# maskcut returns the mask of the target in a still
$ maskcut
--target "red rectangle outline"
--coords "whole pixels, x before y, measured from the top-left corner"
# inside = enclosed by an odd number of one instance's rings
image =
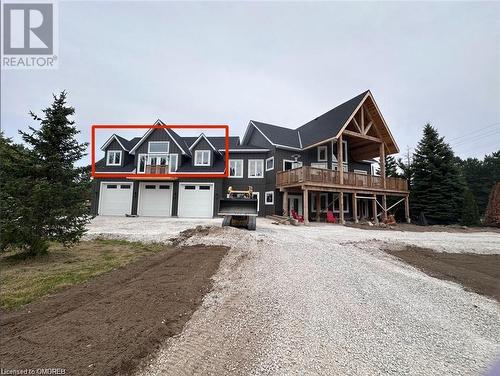
[[[129,178],[133,177],[160,178],[164,177],[177,178],[224,178],[228,177],[229,171],[229,125],[191,125],[179,124],[157,125],[131,124],[126,125],[120,124],[108,124],[104,125],[100,124],[93,124],[91,127],[91,176],[94,178]],[[97,173],[95,166],[95,135],[96,129],[157,129],[155,128],[172,129],[223,129],[225,133],[225,169],[224,173],[176,173],[154,174],[122,173],[124,174],[116,173]]]

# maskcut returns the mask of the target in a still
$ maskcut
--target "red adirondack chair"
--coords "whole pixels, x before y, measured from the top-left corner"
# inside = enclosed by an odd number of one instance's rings
[[[290,212],[293,219],[297,220],[299,222],[304,222],[304,220],[303,216],[298,214],[295,210],[295,209],[292,208]]]
[[[332,211],[327,211],[327,217],[326,219],[327,223],[337,223],[336,217],[335,216]]]

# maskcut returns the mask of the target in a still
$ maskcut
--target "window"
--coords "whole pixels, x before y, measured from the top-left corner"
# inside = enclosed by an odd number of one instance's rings
[[[337,171],[338,171],[338,164],[339,163],[335,162],[333,163],[332,164],[332,170]],[[344,172],[348,172],[348,166],[345,162],[343,165],[343,170]]]
[[[168,153],[169,151],[169,142],[167,141],[150,141],[148,144],[148,153]]]
[[[318,146],[317,151],[317,160],[318,162],[327,161],[327,146]]]
[[[210,150],[196,150],[195,153],[195,161],[194,165],[197,166],[209,166],[210,164]]]
[[[302,162],[298,161],[287,160],[283,160],[283,171],[284,171],[297,168],[302,167]]]
[[[354,169],[353,172],[359,174],[367,175],[367,171],[364,170]]]
[[[257,199],[257,211],[259,211],[260,205],[260,198],[259,200],[260,195],[259,192],[255,192],[252,194],[252,198]]]
[[[207,185],[200,185],[199,188],[199,190],[210,190],[211,188],[211,186]]]
[[[236,178],[243,178],[243,160],[229,160],[229,177]]]
[[[120,188],[123,189],[130,189],[131,187],[131,186],[127,184],[128,185],[120,185]]]
[[[339,195],[338,193],[334,193],[333,196],[333,212],[339,213]],[[349,204],[348,195],[346,194],[344,194],[343,199],[344,209],[344,213],[348,213],[349,211]]]
[[[273,205],[274,203],[274,191],[267,191],[269,192],[265,192],[265,204],[268,205]]]
[[[345,140],[343,140],[343,163],[347,164],[348,162],[348,156],[347,141]],[[336,163],[338,162],[337,158],[335,153],[332,153],[332,161]],[[332,152],[333,150],[333,141],[332,143]]]
[[[159,188],[161,190],[166,190],[170,189],[170,186],[168,185],[160,185]]]
[[[106,189],[117,189],[117,185],[111,185],[109,183],[106,187],[108,188]]]
[[[147,154],[139,154],[138,157],[137,173],[145,173],[146,169],[147,158],[148,158]]]
[[[251,178],[263,178],[264,161],[262,160],[249,160],[248,163],[248,177]]]
[[[170,154],[169,157],[169,172],[174,172],[177,170],[178,164],[178,155],[176,154]]]
[[[326,169],[328,168],[327,162],[316,163],[312,162],[314,163],[311,163],[311,167],[317,168],[321,168]]]
[[[196,186],[192,185],[187,185],[183,188],[186,190],[195,190],[196,188]]]
[[[324,212],[327,210],[328,206],[328,201],[327,203],[328,195],[327,193],[320,193],[320,212]],[[312,202],[311,209],[312,212],[316,212],[316,198],[317,193],[315,191],[313,194],[312,192],[311,198]]]
[[[269,157],[271,158],[267,158],[265,162],[266,166],[266,171],[269,171],[274,169],[274,157]]]
[[[149,190],[154,189],[152,190],[156,189],[156,185],[145,185],[145,189]]]
[[[117,166],[121,165],[121,163],[122,151],[108,151],[107,154],[107,165],[110,166]]]

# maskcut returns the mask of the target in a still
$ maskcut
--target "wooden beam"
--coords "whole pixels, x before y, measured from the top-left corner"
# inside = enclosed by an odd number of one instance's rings
[[[368,132],[373,124],[373,121],[370,121],[367,125],[364,130],[364,134],[367,135]]]
[[[316,191],[315,203],[316,215],[316,222],[320,222],[320,192],[318,191]]]
[[[352,120],[353,123],[356,127],[361,134],[362,132],[362,130],[360,126],[354,116]]]
[[[341,224],[345,224],[344,213],[344,201],[343,192],[339,192],[339,223]]]
[[[288,210],[288,191],[284,191],[283,194],[283,214],[284,216],[288,216],[289,215]]]
[[[373,196],[374,198],[372,202],[372,207],[374,218],[375,225],[376,224],[378,224],[377,204],[377,201],[375,193]]]
[[[308,224],[309,222],[309,215],[308,200],[309,190],[307,189],[306,188],[303,192],[303,210],[304,224]]]
[[[354,191],[354,193],[352,193],[352,199],[353,217],[355,223],[356,223],[360,222],[358,221],[357,208],[357,195]]]
[[[364,127],[365,129],[364,112],[364,106],[361,106],[360,110],[361,122],[361,133],[364,134],[365,134]]]
[[[380,175],[382,179],[383,187],[386,188],[386,177],[385,158],[385,147],[383,143],[381,143],[379,148],[380,168]]]
[[[410,215],[409,204],[409,195],[405,196],[405,216],[407,223],[411,223]]]
[[[343,185],[343,180],[344,176],[343,171],[343,138],[342,133],[339,138],[337,140],[337,159],[338,163],[339,179],[339,183]]]
[[[379,138],[367,135],[354,132],[346,129],[346,130],[343,131],[343,134],[348,136],[355,137],[363,139],[368,140],[379,143],[382,143],[382,140]]]
[[[383,195],[382,196],[382,203],[383,211],[382,218],[383,220],[387,220],[387,198],[385,194]]]

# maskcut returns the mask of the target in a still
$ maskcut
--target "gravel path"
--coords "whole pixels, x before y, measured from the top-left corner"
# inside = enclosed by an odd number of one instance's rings
[[[147,361],[139,375],[241,374],[246,375],[290,374],[355,375],[409,374],[416,375],[480,375],[500,354],[500,306],[494,300],[463,290],[459,285],[430,277],[382,252],[369,240],[396,241],[453,252],[500,253],[500,235],[488,233],[458,234],[367,231],[339,226],[315,225],[307,227],[274,226],[268,220],[258,219],[258,231],[251,232],[227,228],[215,228],[206,236],[189,238],[188,244],[204,243],[229,245],[233,248],[223,261],[216,276],[213,291],[207,295],[201,308],[195,312],[180,336],[170,339],[156,355]]]

